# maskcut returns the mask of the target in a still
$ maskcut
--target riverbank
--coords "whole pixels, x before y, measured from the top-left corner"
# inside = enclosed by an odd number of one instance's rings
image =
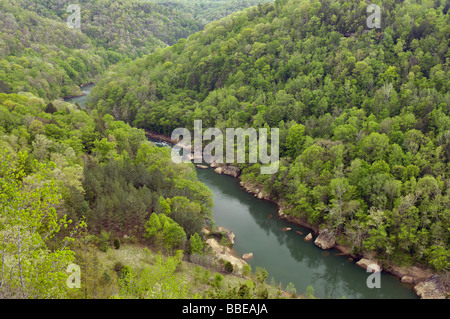
[[[421,298],[431,298],[435,299],[440,298],[445,298],[448,293],[448,277],[440,278],[432,270],[422,266],[407,266],[409,267],[395,265],[390,262],[379,260],[371,252],[358,255],[352,254],[351,249],[332,239],[330,247],[318,245],[321,232],[321,228],[310,224],[304,219],[292,216],[288,214],[289,207],[286,207],[283,203],[264,192],[263,188],[250,182],[244,182],[238,168],[227,165],[212,163],[209,167],[213,168],[215,173],[227,175],[237,178],[241,187],[248,193],[252,194],[256,198],[272,202],[276,205],[277,209],[273,216],[278,215],[279,219],[309,229],[314,236],[313,241],[315,244],[323,249],[336,248],[340,253],[336,255],[343,255],[348,256],[349,260],[362,268],[366,269],[368,265],[377,264],[384,273],[392,275],[400,279],[403,285],[410,288],[415,294]],[[175,141],[171,141],[169,138],[165,137],[165,141],[173,144]],[[323,240],[330,236],[323,235]],[[159,135],[150,135],[154,138]]]
[[[86,84],[78,86],[80,92],[75,95],[71,95],[63,97],[63,100],[66,100],[76,98],[87,96],[90,93],[86,93],[82,90],[83,88],[95,85],[95,83],[90,83]]]
[[[160,140],[169,143],[173,144],[177,144],[179,141],[171,139],[171,138],[165,135],[159,133],[153,132],[149,130],[145,130],[145,134],[147,138],[155,140]]]
[[[367,270],[367,265],[376,264],[383,271],[399,278],[402,283],[409,285],[420,299],[447,299],[450,292],[448,288],[450,284],[447,278],[442,278],[434,271],[423,266],[413,265],[415,266],[402,266],[396,265],[391,262],[384,261],[377,259],[373,252],[365,252],[361,254],[352,254],[350,248],[333,240],[333,243],[329,245],[326,249],[334,248],[341,252],[340,255],[348,256],[359,266]],[[321,229],[309,223],[303,218],[291,216],[285,212],[288,208],[285,204],[273,198],[263,191],[261,187],[248,182],[243,182],[240,176],[238,176],[239,182],[241,186],[245,191],[254,195],[255,197],[273,202],[278,206],[278,217],[288,222],[311,230],[314,236],[312,240],[316,245],[322,248],[320,244],[317,243],[317,239],[321,236]]]

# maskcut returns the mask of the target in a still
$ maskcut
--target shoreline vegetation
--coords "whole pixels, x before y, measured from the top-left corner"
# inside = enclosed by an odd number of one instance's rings
[[[238,179],[241,188],[248,193],[253,194],[256,198],[274,202],[278,207],[278,218],[283,219],[288,222],[311,230],[312,234],[312,242],[324,250],[334,248],[341,252],[338,255],[348,256],[358,266],[365,269],[371,264],[375,264],[379,266],[381,271],[384,271],[399,278],[402,283],[409,285],[419,298],[424,299],[446,299],[449,293],[446,289],[447,281],[442,280],[434,270],[420,265],[404,266],[393,264],[392,262],[378,259],[373,252],[364,252],[360,254],[352,254],[350,248],[336,241],[335,237],[330,239],[326,230],[308,223],[305,219],[291,216],[285,211],[289,209],[283,203],[263,192],[261,187],[249,182],[242,181],[239,168],[231,165],[213,163],[207,166],[203,165],[195,165],[203,170],[206,167],[213,168],[217,174],[224,174]],[[168,143],[175,144],[178,142],[165,135],[145,130],[148,138],[156,140],[161,140]],[[327,246],[323,247],[321,241],[323,237],[328,237],[328,241]],[[235,256],[230,249],[228,253],[233,257],[245,262],[243,259]],[[311,237],[308,233],[305,235]],[[226,167],[231,169],[224,169]]]

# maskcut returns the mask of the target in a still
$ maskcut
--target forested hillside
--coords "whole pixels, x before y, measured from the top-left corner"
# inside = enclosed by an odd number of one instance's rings
[[[193,18],[191,14],[175,8],[159,5],[152,1],[129,0],[120,2],[111,0],[104,1],[96,0],[82,0],[76,2],[80,6],[81,22],[81,32],[91,39],[95,45],[118,53],[124,57],[134,58],[145,53],[150,53],[156,48],[174,44],[178,39],[186,37],[202,28],[203,24]],[[66,0],[61,1],[31,0],[18,0],[20,6],[41,16],[57,21],[66,21],[71,12],[67,12],[67,7],[74,1]]]
[[[177,127],[193,128],[193,120],[202,119],[204,127],[280,127],[281,158],[279,171],[272,175],[259,175],[259,165],[243,165],[242,180],[263,186],[266,193],[283,204],[290,215],[307,219],[310,223],[331,228],[340,242],[350,247],[353,252],[373,251],[381,258],[401,264],[423,263],[440,271],[448,267],[450,229],[450,81],[449,64],[450,18],[445,1],[385,1],[378,3],[381,7],[381,28],[369,29],[366,24],[368,2],[354,1],[278,0],[273,3],[261,4],[207,25],[203,30],[169,47],[134,61],[121,63],[98,84],[92,94],[91,105],[102,114],[110,114],[135,126],[169,134]]]
[[[81,265],[80,256],[73,253],[80,245],[86,249],[86,242],[105,250],[111,247],[110,240],[124,241],[124,236],[135,242],[144,240],[146,225],[152,212],[171,213],[171,226],[158,231],[162,251],[170,252],[183,248],[192,235],[200,232],[206,221],[211,218],[212,199],[210,191],[197,180],[194,167],[172,163],[168,149],[159,148],[147,141],[144,132],[121,122],[114,121],[111,115],[100,117],[95,112],[89,114],[73,105],[59,101],[47,103],[31,94],[21,95],[0,93],[0,213],[2,220],[0,227],[0,245],[1,249],[0,296],[8,298],[14,297],[39,298],[63,298],[67,293],[65,282],[67,265],[75,261]],[[48,289],[53,285],[55,290]]]
[[[255,298],[280,297],[280,290],[265,284],[267,273],[264,269],[256,269],[253,275],[249,266],[241,269],[217,259],[205,241],[210,236],[224,236],[216,231],[212,217],[212,193],[206,186],[198,181],[193,164],[176,165],[172,162],[169,149],[157,147],[147,139],[145,132],[113,117],[63,101],[64,96],[81,93],[79,85],[96,81],[109,65],[141,55],[189,34],[202,26],[191,17],[146,1],[81,1],[82,30],[71,30],[66,25],[68,1],[28,1],[0,0],[0,298],[190,298],[195,297],[220,298]],[[67,281],[78,266],[81,281],[75,289]],[[209,235],[204,234],[204,227],[209,227]]]
[[[273,0],[196,0],[192,1],[186,0],[154,0],[154,2],[166,7],[171,8],[177,11],[191,14],[195,19],[205,25],[207,23],[221,19],[232,13],[257,4],[269,2],[273,2]]]
[[[52,298],[150,298],[154,299],[169,298],[276,298],[281,296],[280,290],[265,283],[267,271],[256,268],[253,276],[250,266],[241,270],[217,260],[205,243],[204,226],[212,230],[212,195],[209,189],[198,181],[193,164],[175,164],[171,161],[169,148],[160,148],[148,141],[143,130],[136,129],[107,115],[100,117],[96,111],[90,113],[62,100],[47,102],[29,93],[15,94],[0,93],[0,298],[17,298],[42,299]],[[77,288],[68,284],[73,266],[79,267],[80,280]],[[235,277],[232,273],[245,276]]]
[[[152,52],[157,48],[163,48],[202,29],[205,24],[215,17],[209,9],[208,1],[201,2],[207,6],[196,6],[188,10],[184,5],[167,3],[163,5],[150,1],[129,0],[120,2],[111,0],[105,1],[79,1],[81,20],[80,29],[68,29],[67,20],[72,13],[66,10],[73,1],[19,0],[0,0],[0,92],[7,93],[30,92],[40,97],[49,99],[83,94],[77,86],[96,82],[109,66],[128,58],[132,59]],[[240,1],[232,6],[227,6],[223,14],[254,4],[250,1]]]

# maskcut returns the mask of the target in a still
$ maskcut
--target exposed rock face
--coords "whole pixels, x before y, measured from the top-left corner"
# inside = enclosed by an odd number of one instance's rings
[[[262,199],[271,200],[270,196],[258,188],[254,186],[249,183],[245,183],[241,181],[240,184],[248,193],[252,193],[256,197],[259,199]]]
[[[220,226],[219,226],[217,230],[228,238],[229,242],[233,245],[234,245],[235,234],[230,230],[224,227]]]
[[[401,281],[402,283],[413,284],[415,283],[414,278],[413,278],[409,276],[403,276],[401,279]]]
[[[221,166],[217,167],[214,171],[219,174],[223,174],[232,176],[236,178],[237,177],[240,175],[240,169],[236,167],[227,165],[223,166]]]
[[[242,257],[242,259],[247,260],[253,258],[253,253],[249,252],[251,253],[245,253]]]
[[[216,255],[219,259],[223,259],[230,262],[234,267],[236,269],[242,269],[243,266],[247,264],[244,260],[241,259],[234,256],[233,255],[230,248],[222,246],[218,242],[215,238],[210,238],[206,240],[206,243],[212,248]]]
[[[438,275],[434,275],[429,278],[421,282],[414,287],[414,290],[419,297],[423,299],[445,299],[445,288],[443,283]]]
[[[369,265],[372,270],[373,271],[381,271],[382,269],[381,267],[376,261],[365,258],[363,258],[357,262],[355,263],[359,266],[364,269],[368,269]]]
[[[219,167],[221,164],[214,162],[213,161],[210,165],[210,167],[215,168]]]
[[[324,229],[319,231],[319,235],[314,242],[314,244],[323,249],[329,249],[334,247],[336,243],[335,238],[331,231],[327,229]]]
[[[312,241],[313,237],[311,233],[310,233],[303,239],[308,242],[311,241]]]

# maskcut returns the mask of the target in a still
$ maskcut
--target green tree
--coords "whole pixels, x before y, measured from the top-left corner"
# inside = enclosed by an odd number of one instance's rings
[[[290,127],[288,135],[286,139],[286,147],[287,149],[286,154],[292,158],[293,161],[300,153],[301,153],[305,138],[305,126],[301,124],[294,124],[294,125]]]
[[[63,242],[59,242],[55,236],[59,233],[62,227],[67,227],[69,222],[65,217],[59,218],[54,205],[59,204],[60,196],[54,181],[48,178],[48,171],[43,165],[33,164],[34,169],[31,174],[26,174],[25,167],[28,157],[27,153],[18,152],[16,161],[2,148],[0,154],[0,248],[1,255],[0,262],[0,293],[3,297],[12,298],[62,298],[66,296],[66,280],[68,276],[66,269],[68,265],[74,261],[74,252],[66,248],[68,237],[63,238]],[[50,250],[47,245],[48,240],[53,238],[56,240],[54,249]]]
[[[203,252],[204,245],[202,240],[199,234],[198,233],[194,233],[190,238],[190,248],[191,254],[202,254]]]

